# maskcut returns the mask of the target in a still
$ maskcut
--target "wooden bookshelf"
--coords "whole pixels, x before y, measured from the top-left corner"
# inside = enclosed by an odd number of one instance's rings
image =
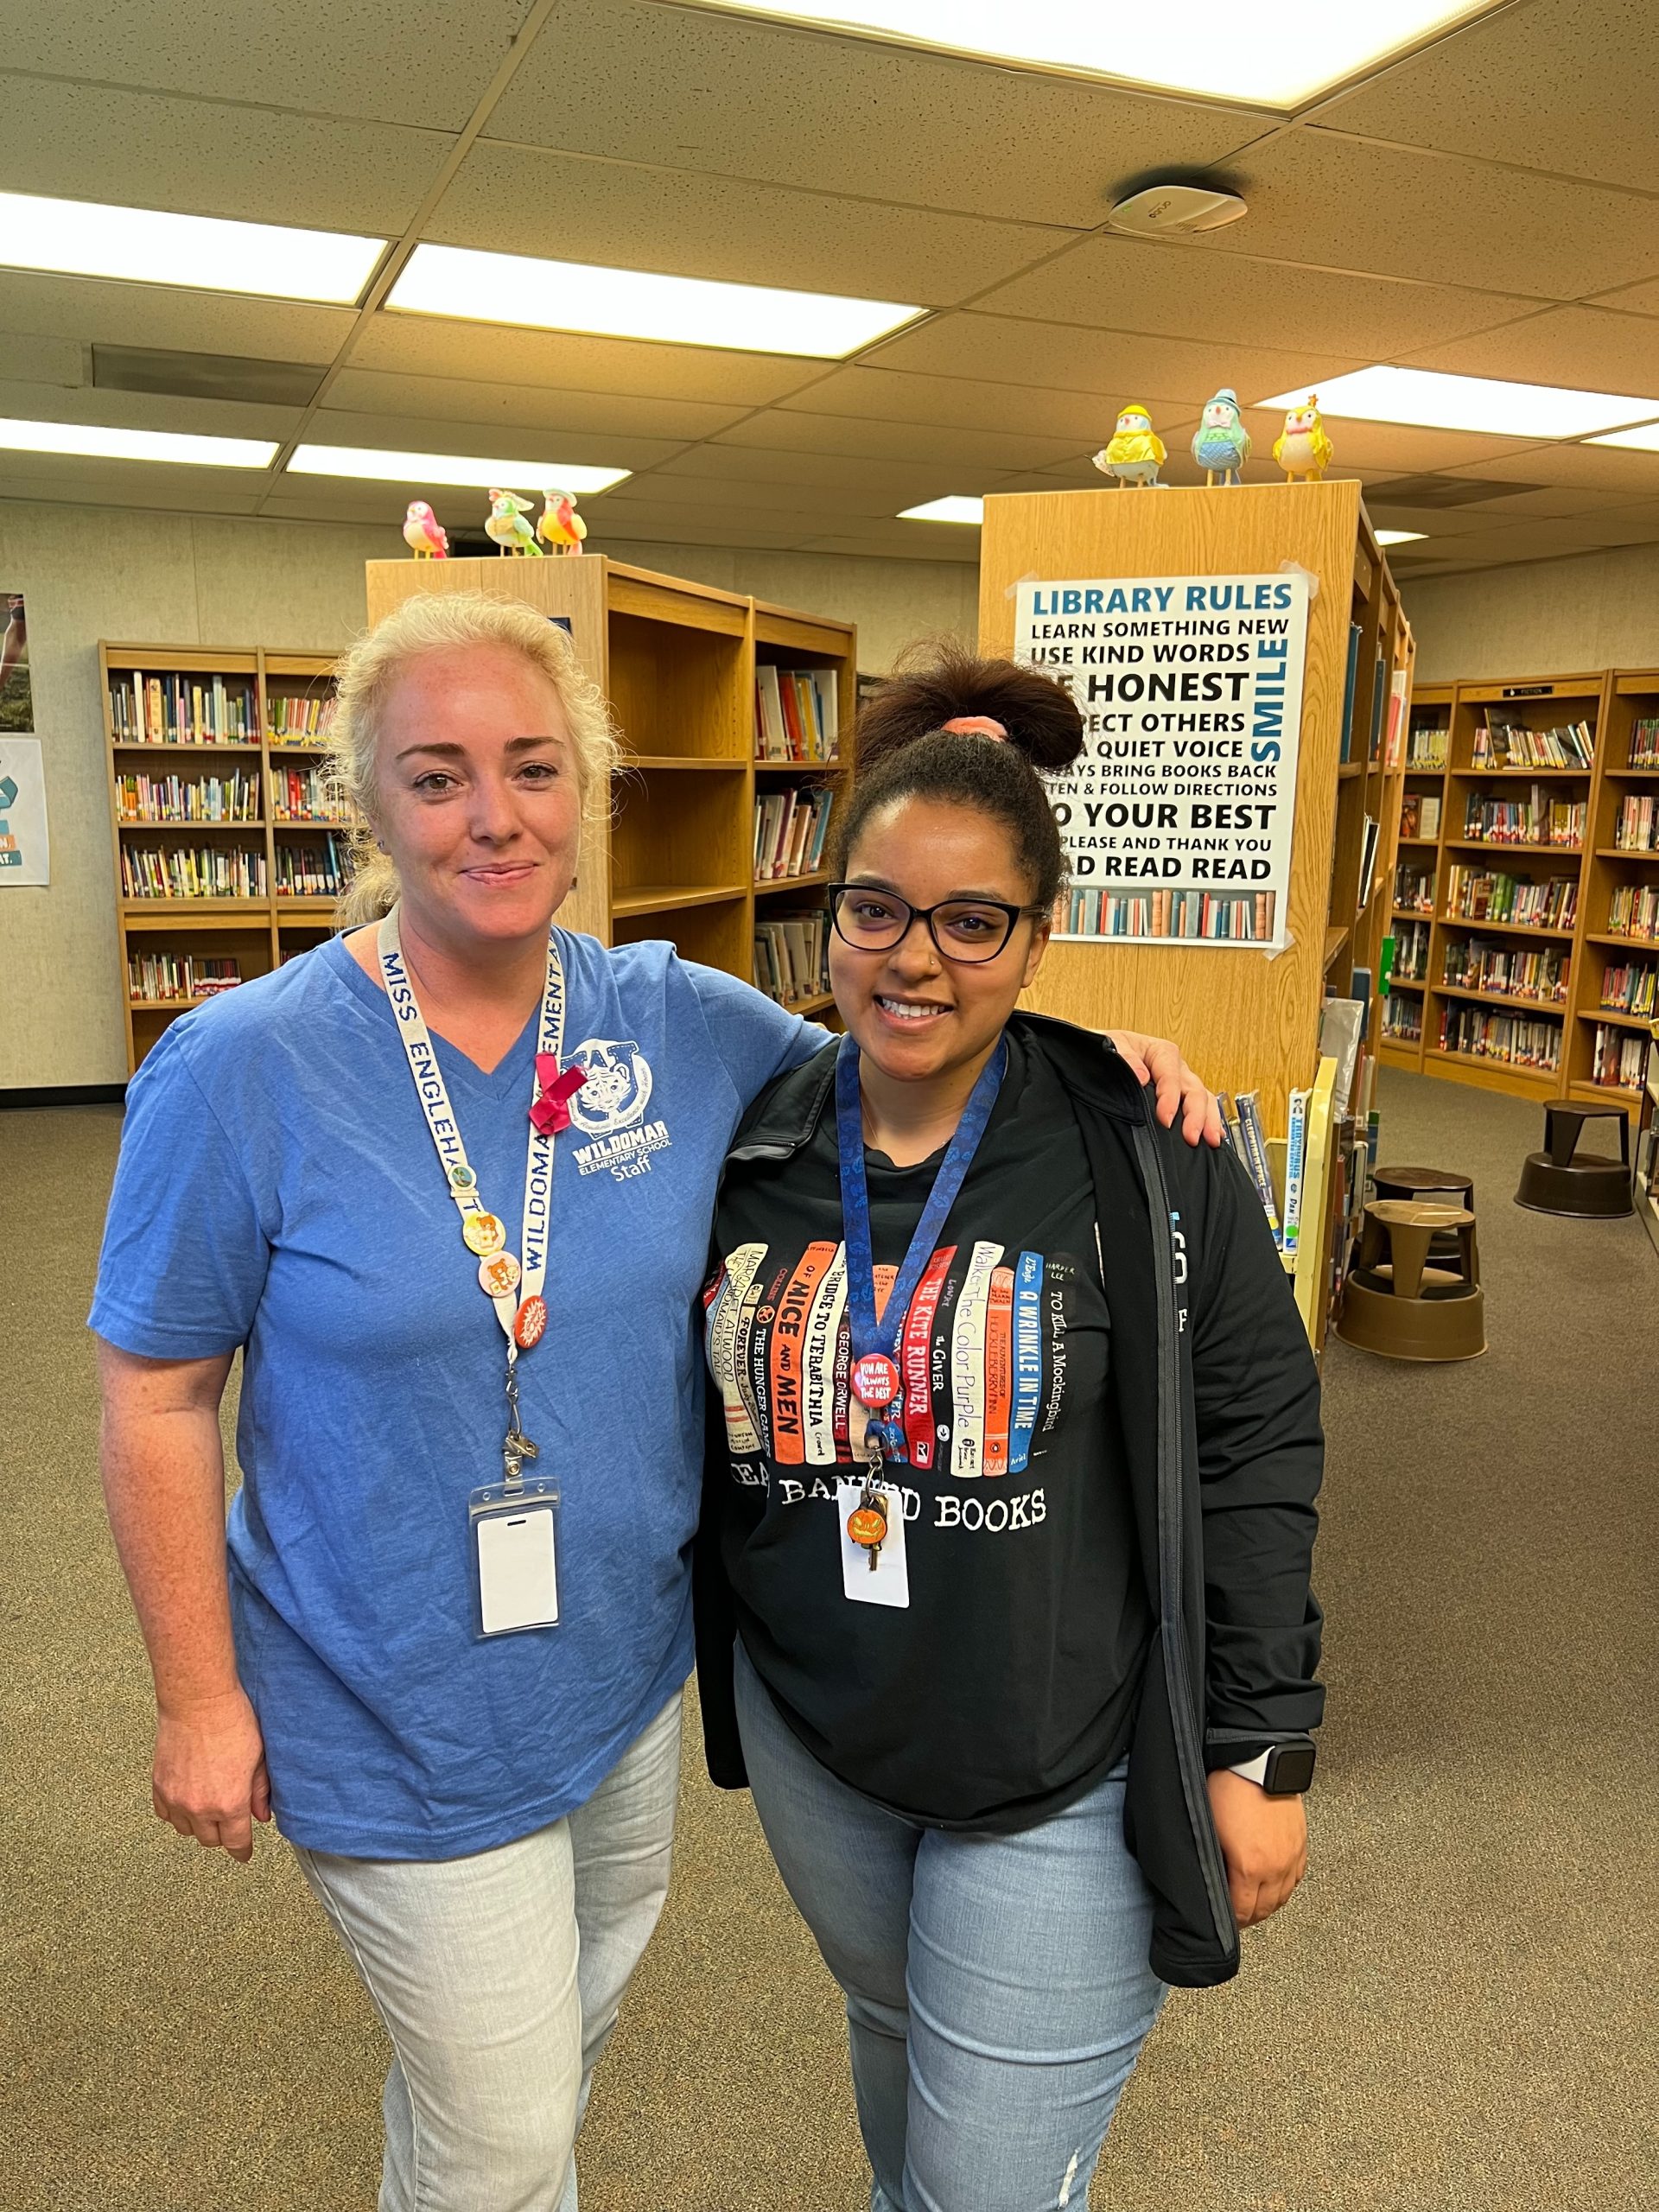
[[[1356,969],[1370,976],[1372,1040],[1376,1027],[1376,983],[1390,909],[1414,650],[1398,593],[1351,480],[1321,484],[1164,491],[1150,500],[1109,492],[990,497],[981,541],[980,649],[1006,654],[1014,640],[1014,584],[1019,578],[1126,578],[1271,573],[1293,562],[1319,579],[1308,613],[1286,947],[1268,959],[1260,947],[1058,943],[1050,950],[1031,1002],[1038,1008],[1098,1028],[1123,1025],[1172,1035],[1211,1079],[1234,1091],[1255,1091],[1269,1141],[1285,1131],[1289,1091],[1315,1085],[1323,1001],[1349,995]],[[1357,1067],[1348,1112],[1331,1130],[1321,1184],[1305,1198],[1297,1291],[1313,1344],[1321,1345],[1347,1254],[1349,1225],[1363,1191],[1371,1053]],[[1345,696],[1350,639],[1357,636],[1351,708]],[[1369,880],[1365,868],[1368,817],[1377,825]]]
[[[367,564],[368,617],[372,625],[416,591],[482,592],[518,596],[568,626],[582,664],[612,702],[626,752],[612,793],[596,794],[587,821],[577,887],[561,911],[561,920],[610,944],[667,938],[687,957],[753,979],[758,899],[762,921],[823,907],[823,872],[757,884],[753,880],[756,793],[800,785],[842,785],[850,766],[850,730],[855,706],[856,635],[855,626],[589,555],[578,559],[452,559],[443,563],[372,562]],[[827,762],[757,758],[754,671],[766,664],[781,670],[834,671],[839,724],[836,758]],[[821,1016],[830,1001],[816,992],[794,1006]]]
[[[1399,871],[1421,867],[1433,871],[1435,892],[1426,979],[1400,982],[1390,999],[1416,997],[1423,1007],[1423,1036],[1417,1044],[1385,1036],[1383,1062],[1534,1100],[1567,1096],[1639,1103],[1638,1085],[1597,1080],[1599,1037],[1612,1050],[1645,1033],[1650,1015],[1601,1002],[1605,972],[1625,957],[1636,966],[1659,969],[1659,940],[1618,934],[1610,927],[1610,910],[1621,890],[1659,893],[1659,849],[1630,849],[1618,843],[1618,826],[1626,799],[1659,796],[1659,769],[1630,764],[1631,738],[1638,722],[1659,721],[1659,671],[1615,671],[1421,687],[1414,709],[1414,729],[1443,724],[1450,739],[1447,766],[1441,771],[1407,765],[1403,791],[1442,796],[1440,837],[1432,843],[1397,838],[1396,904],[1391,923],[1398,949],[1416,918],[1401,911]],[[1572,886],[1571,920],[1550,923],[1478,920],[1452,911],[1451,870],[1479,868],[1487,866],[1533,883],[1563,880]],[[1584,835],[1573,843],[1504,843],[1468,837],[1470,804],[1485,794],[1525,797],[1534,784],[1546,798],[1584,807]],[[1441,1042],[1447,1008],[1474,1006],[1547,1023],[1558,1039],[1554,1067],[1528,1065],[1447,1047]],[[1529,768],[1478,766],[1474,760],[1475,732],[1488,718],[1538,729],[1587,722],[1594,744],[1590,765]],[[1566,995],[1541,1000],[1506,989],[1472,989],[1455,970],[1459,949],[1480,941],[1567,959]]]
[[[102,641],[99,649],[112,843],[120,977],[130,1073],[168,1025],[202,995],[152,999],[132,991],[130,963],[151,954],[186,960],[234,960],[244,981],[262,975],[328,934],[332,899],[277,893],[278,861],[308,846],[322,849],[347,826],[337,819],[294,819],[278,810],[276,776],[284,792],[289,766],[315,767],[322,759],[320,729],[287,731],[289,722],[319,723],[332,695],[333,655],[269,652],[260,647],[213,648]],[[181,855],[203,850],[228,854],[257,866],[257,896],[129,897],[124,883],[123,855]],[[216,728],[212,690],[217,678],[228,702],[247,701],[247,736],[236,741],[156,742],[137,736],[130,715],[118,726],[113,709],[118,695],[130,700],[134,680],[147,687],[152,679],[186,686],[191,728]],[[153,799],[135,814],[123,802],[124,779],[176,779],[188,788],[234,778],[250,791],[252,811],[220,821],[178,819],[154,810]],[[202,692],[202,719],[195,719],[196,691]]]

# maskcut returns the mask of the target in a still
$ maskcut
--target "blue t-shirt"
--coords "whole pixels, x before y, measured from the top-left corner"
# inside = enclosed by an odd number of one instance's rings
[[[695,1325],[717,1179],[740,1115],[772,1076],[811,1054],[823,1034],[726,974],[684,963],[662,942],[615,949],[560,931],[567,988],[566,1047],[590,1072],[556,1147],[546,1336],[519,1363],[522,1426],[560,1482],[561,1623],[554,1629],[480,1641],[468,1494],[500,1477],[505,1344],[446,1190],[386,997],[336,939],[171,1024],[133,1078],[90,1324],[114,1346],[156,1358],[203,1358],[245,1346],[237,1446],[245,1480],[229,1515],[230,1573],[238,1670],[261,1722],[278,1823],[305,1847],[369,1858],[444,1859],[499,1845],[553,1821],[582,1803],[690,1671],[689,1552],[701,1494],[702,1368]],[[482,1196],[518,1243],[537,1024],[489,1076],[440,1039],[435,1046]]]

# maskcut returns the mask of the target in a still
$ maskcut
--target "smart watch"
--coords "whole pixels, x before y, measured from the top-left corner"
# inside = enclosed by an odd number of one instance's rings
[[[1313,1738],[1305,1735],[1277,1743],[1251,1759],[1226,1770],[1259,1785],[1268,1796],[1284,1796],[1304,1794],[1312,1783],[1316,1761],[1316,1747]]]

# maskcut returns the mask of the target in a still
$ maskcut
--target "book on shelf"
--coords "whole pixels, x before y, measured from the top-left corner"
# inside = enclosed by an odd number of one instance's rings
[[[1450,1002],[1441,1013],[1440,1046],[1443,1051],[1552,1074],[1559,1072],[1563,1034],[1561,1020],[1546,1016],[1503,1014],[1477,1004]]]
[[[1357,904],[1362,912],[1369,905],[1374,890],[1376,865],[1380,839],[1380,823],[1368,813],[1365,817],[1363,835]]]
[[[121,822],[170,824],[253,823],[258,819],[258,793],[256,778],[238,769],[228,775],[182,776],[174,775],[118,774],[115,779],[118,815]]]
[[[754,810],[753,880],[760,884],[816,874],[823,863],[834,796],[830,791],[791,789],[756,798]]]
[[[765,761],[820,764],[832,762],[837,758],[839,722],[838,673],[835,669],[786,670],[760,663],[755,675],[755,755]]]
[[[1409,687],[1409,669],[1396,665],[1390,673],[1389,721],[1384,749],[1384,766],[1390,770],[1403,764],[1405,727]]]
[[[1609,1024],[1596,1024],[1592,1051],[1591,1081],[1599,1086],[1639,1091],[1644,1079],[1650,1039],[1642,1033]]]
[[[1427,920],[1405,922],[1397,925],[1393,938],[1394,955],[1389,979],[1390,982],[1421,983],[1427,982],[1431,925]]]
[[[271,692],[268,686],[266,702],[267,734],[271,743],[301,746],[321,743],[328,736],[337,703],[332,692],[321,696],[313,693],[296,695]]]
[[[1338,1121],[1348,1113],[1355,1074],[1367,1025],[1368,1002],[1353,998],[1335,996],[1325,999],[1321,1012],[1319,1044],[1320,1058],[1331,1058],[1335,1064],[1332,1093],[1332,1111]]]
[[[1608,934],[1639,939],[1659,939],[1659,885],[1618,884],[1613,887],[1609,896]]]
[[[1588,819],[1588,802],[1560,798],[1544,787],[1534,784],[1529,794],[1497,798],[1471,791],[1467,798],[1464,833],[1465,841],[1497,844],[1548,845],[1572,851],[1582,850]]]
[[[205,957],[163,951],[129,952],[129,996],[149,1002],[165,1003],[213,995],[238,984],[242,979],[238,960],[230,957]]]
[[[274,845],[276,897],[334,898],[342,890],[349,868],[346,840],[327,832],[319,842],[292,842],[285,840]]]
[[[1471,764],[1475,769],[1530,768],[1590,769],[1593,757],[1593,734],[1587,721],[1538,731],[1526,727],[1497,723],[1478,725],[1474,734]]]
[[[282,822],[327,821],[340,812],[328,772],[315,766],[302,767],[283,766],[270,769],[272,819]]]
[[[1434,905],[1436,871],[1433,864],[1423,865],[1413,861],[1402,859],[1396,863],[1394,902],[1396,909],[1410,912],[1432,913]]]
[[[191,849],[181,846],[151,847],[124,842],[119,855],[122,893],[127,899],[263,899],[265,896],[265,861],[263,852],[230,845]]]
[[[1386,1039],[1401,1043],[1417,1043],[1421,1039],[1424,1001],[1414,993],[1399,997],[1390,997],[1384,1007],[1382,1033]]]
[[[1449,728],[1446,725],[1424,724],[1411,728],[1408,738],[1406,763],[1407,768],[1430,771],[1443,771],[1448,763]]]
[[[1435,841],[1440,836],[1441,802],[1439,794],[1406,791],[1402,799],[1400,835],[1402,839]]]
[[[1300,1244],[1306,1131],[1306,1115],[1309,1094],[1306,1089],[1293,1089],[1288,1094],[1284,1208],[1281,1243],[1282,1250],[1294,1259]]]
[[[828,963],[829,919],[823,912],[785,916],[756,924],[753,938],[753,980],[757,988],[782,1005],[794,1005],[825,995],[829,989]]]
[[[1239,1153],[1262,1204],[1276,1244],[1282,1246],[1282,1229],[1276,1202],[1264,1131],[1260,1115],[1258,1093],[1253,1091],[1238,1093],[1234,1102],[1234,1147]]]
[[[1553,877],[1541,880],[1471,866],[1453,865],[1448,875],[1446,919],[1484,921],[1568,931],[1576,926],[1579,886],[1577,877]]]
[[[1477,935],[1465,938],[1448,937],[1444,948],[1441,980],[1447,987],[1545,1002],[1565,1003],[1569,991],[1570,953],[1557,944],[1536,948],[1515,945],[1512,941],[1483,939]]]
[[[1379,652],[1375,662],[1370,725],[1367,753],[1368,760],[1374,763],[1380,760],[1385,702],[1388,690],[1386,665],[1382,654]]]
[[[111,727],[114,742],[123,745],[242,743],[257,744],[258,736],[255,689],[252,678],[152,674],[136,670],[130,675],[110,672],[108,690]]]
[[[1613,845],[1621,851],[1643,852],[1659,850],[1659,802],[1651,794],[1631,794],[1623,799],[1614,829]]]
[[[1659,768],[1659,718],[1643,718],[1635,723],[1631,731],[1627,765],[1632,768]]]
[[[1362,623],[1351,622],[1348,644],[1342,715],[1339,759],[1344,765],[1351,761],[1358,659],[1363,633]]]
[[[1599,1002],[1604,1010],[1621,1012],[1652,1020],[1656,1015],[1656,982],[1659,971],[1650,962],[1605,962]]]
[[[1060,934],[1089,938],[1116,937],[1249,944],[1267,942],[1273,937],[1276,893],[1225,893],[1160,888],[1135,894],[1074,887],[1066,896]]]
[[[1295,1300],[1311,1342],[1319,1343],[1323,1338],[1323,1316],[1332,1280],[1325,1230],[1326,1201],[1332,1166],[1334,1062],[1322,1056],[1306,1104],[1300,1231],[1294,1278]]]

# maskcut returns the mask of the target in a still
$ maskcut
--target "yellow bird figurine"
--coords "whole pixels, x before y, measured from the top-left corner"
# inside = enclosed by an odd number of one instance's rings
[[[543,495],[544,505],[537,524],[537,533],[551,555],[581,555],[588,531],[585,521],[576,512],[575,496],[565,492],[546,491]]]
[[[1319,411],[1317,393],[1310,393],[1304,404],[1287,412],[1281,434],[1272,447],[1273,456],[1290,482],[1320,481],[1333,456],[1333,448]]]
[[[1122,485],[1158,486],[1160,467],[1166,457],[1166,449],[1152,428],[1149,413],[1144,406],[1134,403],[1120,411],[1110,442],[1093,457],[1095,467]]]

